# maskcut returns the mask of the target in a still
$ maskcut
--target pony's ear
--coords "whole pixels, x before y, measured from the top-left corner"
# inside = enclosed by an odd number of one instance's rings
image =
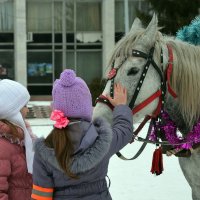
[[[131,33],[132,31],[132,33],[138,29],[138,28],[142,28],[142,23],[139,18],[136,17],[134,21],[130,30]]]
[[[146,30],[150,29],[151,31],[152,28],[157,29],[158,23],[157,15],[154,13],[152,18],[149,24],[146,29]]]
[[[156,15],[155,12],[151,20],[144,33],[144,34],[141,39],[142,39],[142,40],[143,45],[145,43],[150,46],[153,46],[156,40],[156,36],[158,32],[158,20]]]

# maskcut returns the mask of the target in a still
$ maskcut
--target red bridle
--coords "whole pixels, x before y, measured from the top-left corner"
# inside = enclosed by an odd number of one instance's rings
[[[135,114],[141,110],[157,98],[159,97],[159,101],[157,107],[154,112],[151,118],[153,117],[157,117],[160,112],[161,112],[161,108],[162,100],[160,97],[161,97],[162,91],[160,88],[158,91],[154,93],[149,97],[145,100],[136,106],[132,109],[132,113]],[[170,79],[173,68],[173,52],[171,46],[167,45],[168,49],[168,56],[169,54],[168,65],[166,71],[166,79],[168,92],[175,98],[177,97],[176,93],[173,90],[170,85]]]

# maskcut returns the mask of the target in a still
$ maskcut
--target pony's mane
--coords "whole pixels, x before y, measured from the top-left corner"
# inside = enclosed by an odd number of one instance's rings
[[[162,45],[167,43],[172,46],[174,58],[173,63],[173,72],[171,81],[171,85],[177,94],[181,113],[182,113],[184,119],[189,126],[191,126],[199,119],[200,113],[200,105],[199,107],[200,99],[200,47],[195,46],[169,37],[157,37],[155,44],[155,52],[154,57],[156,62],[160,65],[160,50]],[[110,69],[113,63],[118,57],[119,62],[123,62],[126,58],[132,55],[132,50],[136,43],[142,36],[145,30],[145,29],[141,28],[141,29],[133,32],[135,33],[130,32],[121,39],[116,45],[108,65],[108,69]],[[158,33],[159,36],[159,30]]]
[[[173,68],[172,79],[171,81],[172,87],[176,92],[178,96],[178,100],[180,107],[181,112],[183,115],[185,121],[191,126],[199,119],[200,115],[200,105],[199,107],[200,101],[200,47],[192,45],[188,43],[170,39],[170,40],[166,42],[171,45],[173,50],[174,59],[173,64]]]

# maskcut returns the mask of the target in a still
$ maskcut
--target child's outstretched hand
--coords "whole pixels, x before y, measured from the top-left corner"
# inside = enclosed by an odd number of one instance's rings
[[[120,83],[116,83],[114,86],[114,94],[113,98],[108,95],[106,95],[107,98],[113,106],[116,106],[121,104],[125,105],[127,102],[127,92],[126,88],[121,85]]]

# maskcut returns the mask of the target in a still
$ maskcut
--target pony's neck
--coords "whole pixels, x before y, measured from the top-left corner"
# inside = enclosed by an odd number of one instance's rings
[[[190,130],[189,126],[185,121],[179,107],[177,100],[175,99],[169,94],[167,97],[166,103],[165,105],[165,109],[170,116],[170,117],[175,123],[182,134],[186,135]]]

